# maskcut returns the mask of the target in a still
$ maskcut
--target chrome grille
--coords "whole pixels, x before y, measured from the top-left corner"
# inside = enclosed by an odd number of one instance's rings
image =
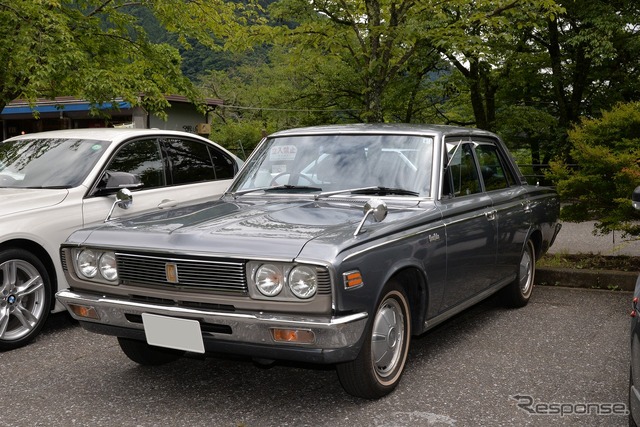
[[[63,271],[68,271],[67,263],[67,259],[66,255],[67,253],[65,249],[61,249],[60,252],[60,258]]]
[[[326,295],[331,294],[331,281],[329,272],[327,269],[318,267],[316,269],[318,289],[318,294],[322,294]]]
[[[131,282],[141,284],[204,289],[223,292],[242,293],[247,293],[247,282],[245,272],[245,263],[241,261],[199,260],[200,259],[153,256],[140,254],[116,253],[116,258],[119,278],[121,282],[127,283]],[[167,281],[166,264],[176,264],[179,280],[175,283]]]

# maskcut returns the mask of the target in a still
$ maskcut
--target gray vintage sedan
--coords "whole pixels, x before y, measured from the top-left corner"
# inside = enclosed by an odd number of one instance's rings
[[[559,229],[559,200],[553,189],[527,184],[499,137],[489,132],[458,127],[395,125],[340,125],[286,130],[264,138],[220,200],[136,217],[74,232],[60,249],[70,288],[56,295],[86,330],[116,336],[123,351],[131,360],[144,365],[171,362],[185,353],[223,352],[249,356],[260,362],[282,360],[335,364],[341,385],[352,395],[373,400],[388,394],[398,385],[406,363],[410,340],[499,290],[508,306],[525,306],[532,294],[536,260],[550,247]]]

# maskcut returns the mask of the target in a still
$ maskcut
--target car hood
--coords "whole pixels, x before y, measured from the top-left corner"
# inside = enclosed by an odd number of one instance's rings
[[[11,188],[0,188],[0,218],[6,216],[23,212],[47,208],[61,203],[67,196],[69,192],[65,189],[33,189]]]
[[[368,218],[363,233],[358,236],[353,235],[359,223],[364,216],[363,209],[366,199],[348,203],[340,203],[332,201],[286,200],[268,201],[258,199],[250,201],[219,201],[179,208],[164,212],[147,214],[130,219],[112,222],[102,226],[78,231],[68,238],[69,243],[114,247],[145,251],[167,250],[171,252],[204,254],[224,257],[293,259],[299,256],[307,245],[313,241],[316,249],[306,252],[305,257],[311,259],[332,257],[345,248],[362,243],[376,235],[390,231],[409,216],[415,216],[426,211],[422,208],[418,209],[416,203],[389,208],[388,216],[383,222],[375,224]]]

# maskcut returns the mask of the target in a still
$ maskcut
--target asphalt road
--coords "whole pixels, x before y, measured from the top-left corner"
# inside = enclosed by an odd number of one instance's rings
[[[640,256],[640,239],[635,239],[628,237],[623,239],[620,232],[616,232],[605,235],[593,235],[594,222],[587,222],[577,223],[563,222],[563,226],[549,252],[550,253],[564,253],[568,254],[579,253],[589,253],[605,255],[617,255]]]
[[[494,297],[443,324],[412,342],[408,365],[399,387],[390,395],[377,401],[358,400],[344,393],[332,368],[282,364],[263,369],[249,361],[224,358],[184,359],[161,367],[143,368],[129,361],[118,347],[115,338],[86,333],[64,313],[54,315],[37,341],[24,348],[0,354],[0,426],[343,426],[626,426],[626,415],[595,415],[626,409],[628,372],[628,338],[630,293],[547,287],[537,287],[529,305],[519,310],[504,309]]]

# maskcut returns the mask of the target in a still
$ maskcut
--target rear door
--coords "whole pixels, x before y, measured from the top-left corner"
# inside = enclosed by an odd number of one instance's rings
[[[488,138],[476,138],[475,149],[480,167],[484,190],[491,198],[497,223],[498,249],[496,264],[497,279],[503,279],[508,278],[515,274],[531,223],[531,212],[530,205],[525,188],[516,179],[512,167],[514,166],[496,140]]]

